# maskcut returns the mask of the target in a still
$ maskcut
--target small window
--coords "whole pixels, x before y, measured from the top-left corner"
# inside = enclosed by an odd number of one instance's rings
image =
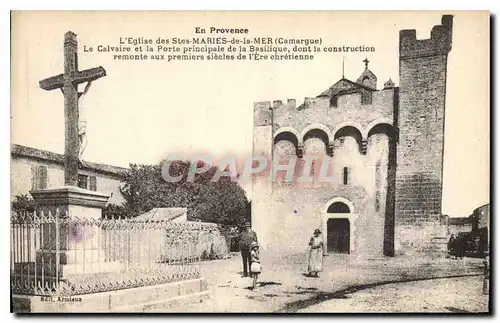
[[[97,191],[97,189],[96,176],[90,176],[89,179],[89,189],[92,191]]]
[[[332,96],[330,100],[330,106],[333,107],[337,107],[338,97],[336,96]]]
[[[369,91],[363,91],[361,95],[361,104],[372,104],[372,93]]]
[[[79,174],[78,177],[78,187],[86,189],[88,189],[88,176],[86,175]]]
[[[348,184],[348,167],[344,167],[343,170],[343,184],[346,185]]]

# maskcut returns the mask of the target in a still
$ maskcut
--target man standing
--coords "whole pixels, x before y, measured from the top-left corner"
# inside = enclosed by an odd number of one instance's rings
[[[250,255],[250,251],[252,242],[258,243],[257,236],[255,232],[251,230],[251,226],[249,222],[245,222],[245,230],[241,233],[239,241],[239,249],[240,249],[243,261],[243,267],[244,277],[249,277],[248,271],[250,267],[250,262],[251,260]]]

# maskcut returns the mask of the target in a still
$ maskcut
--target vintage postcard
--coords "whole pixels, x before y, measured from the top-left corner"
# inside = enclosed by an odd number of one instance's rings
[[[284,12],[208,12],[14,11],[11,15],[11,173],[10,260],[11,300],[13,313],[77,313],[81,312],[150,313],[490,313],[490,100],[490,13],[486,11]]]

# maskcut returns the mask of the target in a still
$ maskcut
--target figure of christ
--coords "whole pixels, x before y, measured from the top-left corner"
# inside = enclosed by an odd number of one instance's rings
[[[86,148],[88,142],[86,134],[87,126],[87,122],[85,118],[83,100],[87,93],[90,88],[92,81],[88,81],[86,85],[83,92],[78,92],[78,126],[79,148],[78,159],[81,166],[83,165],[83,154]],[[63,88],[60,90],[64,93]]]
[[[78,135],[80,144],[78,157],[80,164],[82,164],[83,158],[83,154],[86,148],[87,144],[87,135],[86,137],[87,122],[85,116],[84,109],[83,100],[87,93],[90,87],[92,82],[90,80],[86,85],[83,92],[78,92],[78,110],[79,114],[78,125]]]

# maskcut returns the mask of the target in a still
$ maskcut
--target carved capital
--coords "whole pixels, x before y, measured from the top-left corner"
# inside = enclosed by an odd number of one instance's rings
[[[327,154],[331,157],[335,156],[334,155],[334,148],[335,146],[333,142],[330,142],[328,145],[328,149]]]
[[[300,143],[299,143],[297,147],[297,149],[296,154],[298,158],[302,158],[303,157],[304,149],[304,144]]]
[[[362,140],[361,143],[361,154],[366,155],[367,151],[367,147],[368,143],[367,140]]]

